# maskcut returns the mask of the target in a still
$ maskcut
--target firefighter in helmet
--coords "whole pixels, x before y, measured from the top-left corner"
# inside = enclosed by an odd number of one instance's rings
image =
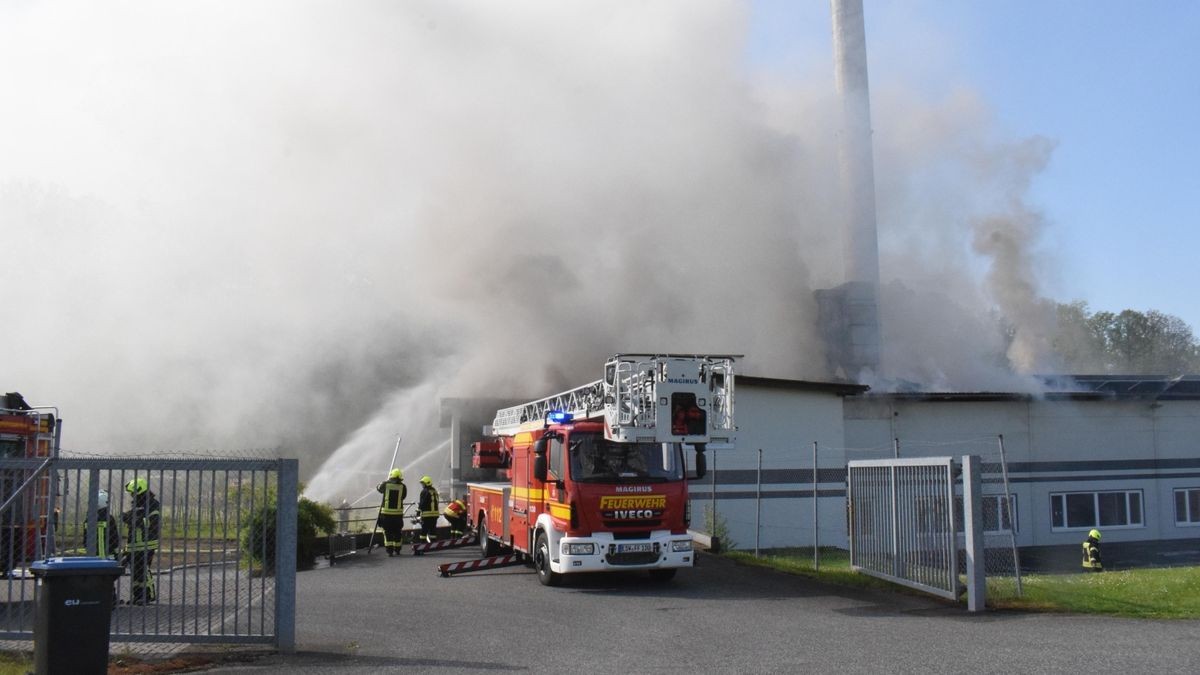
[[[426,475],[419,479],[423,487],[419,499],[418,506],[421,528],[421,538],[426,542],[436,541],[436,527],[439,514],[439,497],[430,476]]]
[[[97,503],[96,521],[95,555],[102,558],[115,560],[120,553],[121,547],[121,538],[119,525],[109,509],[110,503],[110,497],[108,491],[102,489],[97,492],[96,499]],[[118,600],[118,594],[117,584],[113,584],[112,593],[112,600],[114,607]],[[84,535],[85,543],[88,538],[87,526],[85,524]]]
[[[1082,543],[1082,566],[1085,571],[1098,572],[1103,571],[1099,542],[1101,535],[1100,531],[1096,529],[1092,529],[1088,534],[1088,538]]]
[[[457,538],[463,536],[466,530],[467,510],[466,500],[465,496],[460,496],[449,502],[442,512],[442,516],[448,521],[450,529],[450,534],[452,538]]]
[[[96,524],[97,528],[96,543],[96,555],[102,558],[116,559],[120,552],[121,542],[120,530],[115,518],[109,510],[110,497],[106,490],[101,489],[97,493],[97,507]],[[88,534],[85,525],[84,540],[87,541]]]
[[[402,480],[403,476],[402,469],[394,468],[390,471],[388,479],[378,485],[376,490],[384,496],[379,513],[379,524],[384,531],[384,545],[389,557],[401,554],[402,543],[404,499],[407,495],[407,489]]]
[[[121,515],[127,532],[126,544],[122,563],[130,569],[131,587],[130,604],[145,604],[157,601],[156,585],[151,567],[155,553],[158,549],[161,526],[161,509],[159,501],[149,489],[148,482],[146,478],[134,478],[125,484],[125,489],[134,499],[130,509]]]

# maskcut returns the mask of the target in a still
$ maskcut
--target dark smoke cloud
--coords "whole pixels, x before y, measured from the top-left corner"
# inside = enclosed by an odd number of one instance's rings
[[[604,357],[620,351],[745,352],[744,372],[808,378],[826,377],[811,291],[840,283],[840,235],[829,228],[835,176],[829,81],[755,79],[743,70],[744,9],[739,3],[655,3],[249,3],[236,11],[201,3],[58,4],[0,8],[0,60],[21,66],[0,71],[0,88],[21,105],[0,108],[0,221],[8,254],[0,282],[24,304],[28,329],[4,331],[4,385],[64,411],[67,447],[85,451],[277,448],[303,458],[302,471],[320,498],[350,496],[385,469],[397,435],[404,435],[401,465],[421,472],[442,470],[438,399],[444,396],[540,396],[597,378]],[[898,90],[875,103],[884,279],[903,297],[883,313],[891,374],[948,387],[973,386],[1010,370],[982,355],[998,333],[984,318],[999,305],[1012,321],[1037,297],[1036,278],[1029,293],[1005,300],[975,272],[981,253],[1018,274],[1037,227],[1004,251],[970,249],[972,224],[1021,214],[993,208],[1021,171],[1036,174],[1036,160],[965,176],[960,167],[1013,153],[1013,145],[993,140],[985,106],[972,96],[928,103]],[[955,340],[935,326],[955,325]]]

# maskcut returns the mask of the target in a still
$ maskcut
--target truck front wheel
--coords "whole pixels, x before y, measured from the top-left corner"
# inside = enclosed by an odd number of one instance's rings
[[[548,539],[544,532],[539,531],[536,540],[534,559],[534,565],[537,572],[539,582],[543,585],[548,586],[556,586],[560,584],[562,580],[562,575],[558,573],[553,572],[550,567],[550,555]]]

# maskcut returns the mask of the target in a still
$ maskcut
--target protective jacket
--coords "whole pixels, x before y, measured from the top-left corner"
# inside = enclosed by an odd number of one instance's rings
[[[154,497],[153,493],[147,491],[136,497],[132,508],[122,514],[122,520],[127,530],[126,546],[125,551],[131,553],[158,550],[161,522],[161,509],[159,501]]]
[[[439,507],[439,498],[436,489],[430,485],[425,485],[419,497],[418,508],[420,512],[420,517],[425,518],[437,518],[440,512]]]
[[[407,495],[407,489],[401,478],[391,478],[377,485],[377,491],[383,494],[383,500],[380,512],[381,515],[402,515],[403,511],[403,501]]]
[[[465,502],[460,497],[448,503],[441,513],[449,520],[466,517],[467,509]]]
[[[114,517],[106,507],[97,510],[97,518],[96,555],[103,558],[116,558],[121,551],[121,541],[120,528]],[[88,536],[88,529],[85,524],[83,538],[86,543]]]
[[[97,515],[97,556],[104,558],[115,558],[120,551],[121,543],[119,528],[114,517],[109,513],[108,509],[99,509]]]
[[[1103,569],[1098,541],[1093,537],[1089,537],[1082,545],[1083,549],[1082,565],[1083,569],[1099,571]]]

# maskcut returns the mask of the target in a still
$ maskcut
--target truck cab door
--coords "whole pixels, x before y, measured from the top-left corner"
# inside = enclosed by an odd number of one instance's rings
[[[545,493],[546,500],[545,509],[551,516],[556,530],[560,532],[566,532],[571,525],[571,509],[568,498],[566,467],[566,446],[561,436],[553,438],[549,441],[547,450],[548,470]]]

